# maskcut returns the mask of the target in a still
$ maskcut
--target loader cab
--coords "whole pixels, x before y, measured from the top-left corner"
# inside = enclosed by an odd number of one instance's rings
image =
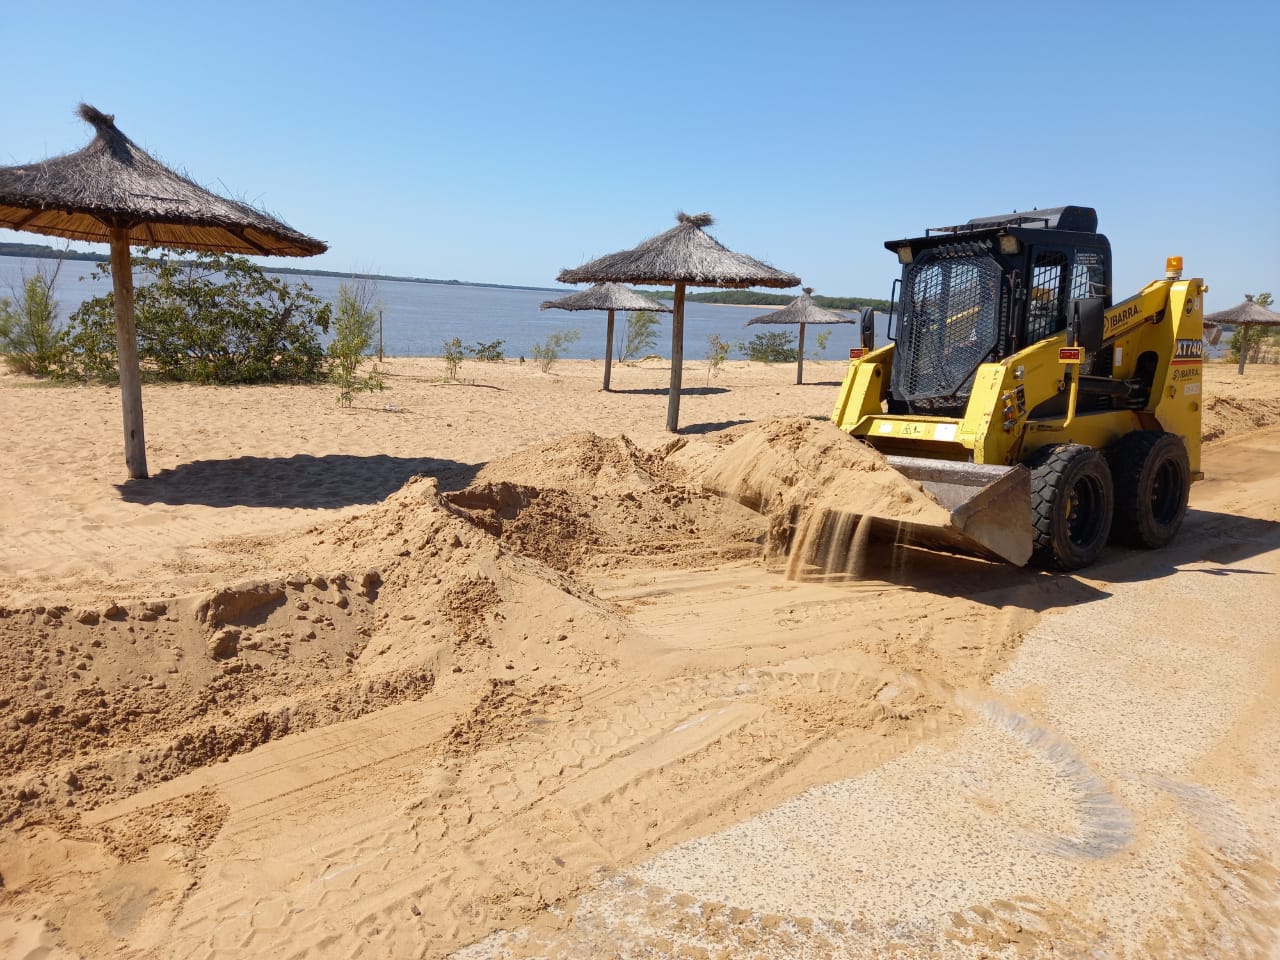
[[[1066,206],[994,217],[976,218],[960,225],[927,230],[925,236],[885,242],[886,248],[897,254],[903,270],[893,295],[891,338],[897,342],[888,399],[890,413],[944,416],[962,416],[980,364],[1000,360],[1068,328],[1072,300],[1101,296],[1105,308],[1111,305],[1112,278],[1110,246],[1106,237],[1096,232],[1097,216],[1092,207]]]

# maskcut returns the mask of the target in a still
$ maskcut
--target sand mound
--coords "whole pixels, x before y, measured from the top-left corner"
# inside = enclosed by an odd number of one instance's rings
[[[432,690],[441,676],[539,675],[548,684],[589,674],[624,658],[633,639],[621,615],[573,577],[579,570],[628,564],[703,565],[759,554],[764,525],[760,517],[709,492],[663,452],[643,452],[625,437],[605,438],[584,432],[488,464],[469,488],[442,495],[434,479],[416,478],[381,503],[355,515],[266,542],[242,537],[235,545],[248,564],[268,560],[287,566],[192,594],[79,609],[53,603],[0,611],[1,752],[9,760],[0,788],[0,822],[69,815],[292,733],[363,715]]]
[[[532,445],[509,456],[492,461],[478,472],[476,483],[500,481],[541,488],[554,488],[581,494],[611,495],[647,490],[657,483],[678,484],[687,482],[687,474],[667,463],[661,452],[645,452],[625,436],[605,438],[590,432],[577,432],[548,443]]]
[[[1251,430],[1267,426],[1280,421],[1280,399],[1265,397],[1242,397],[1223,395],[1214,395],[1206,398],[1202,410],[1202,440],[1206,442],[1243,434]]]
[[[738,436],[702,477],[703,488],[736,500],[767,515],[816,498],[820,491],[825,498],[844,503],[849,511],[930,521],[946,519],[946,511],[916,483],[907,479],[888,465],[883,456],[871,447],[852,438],[831,423],[802,418],[785,418],[762,422]]]
[[[349,718],[430,690],[435,680],[430,669],[408,669],[374,678],[358,676],[352,668],[367,639],[369,598],[352,590],[347,578],[308,575],[229,586],[213,593],[76,611],[55,606],[0,611],[0,681],[5,720],[0,727],[0,755],[5,757],[5,776],[0,781],[0,822],[74,812],[252,748],[288,733]]]
[[[6,760],[0,787],[0,823],[61,818],[292,733],[352,718],[431,692],[439,675],[502,670],[572,672],[613,657],[625,634],[617,613],[547,565],[510,553],[463,514],[441,501],[434,480],[418,479],[364,515],[322,526],[275,545],[285,556],[295,556],[303,572],[231,584],[198,594],[81,609],[52,605],[0,610],[0,753]]]
[[[918,484],[890,467],[880,453],[843,433],[831,423],[802,418],[784,418],[759,423],[738,433],[719,455],[703,463],[702,482],[704,489],[737,501],[765,515],[769,521],[768,555],[789,557],[789,573],[795,577],[812,565],[824,572],[856,573],[865,544],[859,541],[861,517],[909,520],[917,523],[945,525],[950,514]]]
[[[499,539],[505,547],[562,571],[659,561],[664,565],[697,565],[757,555],[764,528],[760,519],[702,488],[696,478],[666,455],[670,447],[646,453],[624,436],[606,438],[590,433],[577,433],[548,444],[535,445],[487,465],[468,488],[442,497],[481,529]]]

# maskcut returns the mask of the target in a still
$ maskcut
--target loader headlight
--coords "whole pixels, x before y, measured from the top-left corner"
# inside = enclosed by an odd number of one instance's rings
[[[899,262],[904,265],[912,263],[913,259],[913,251],[909,245],[904,245],[897,248]]]
[[[999,249],[1001,254],[1008,255],[1016,255],[1020,250],[1020,241],[1014,236],[1005,234],[999,237]]]

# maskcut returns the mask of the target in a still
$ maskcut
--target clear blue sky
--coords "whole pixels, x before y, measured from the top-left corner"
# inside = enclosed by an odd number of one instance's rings
[[[296,265],[547,287],[561,269],[633,245],[673,225],[676,210],[713,212],[720,242],[797,274],[823,294],[886,296],[898,268],[882,241],[982,215],[1072,202],[1094,206],[1114,249],[1118,297],[1163,274],[1165,256],[1184,255],[1187,273],[1208,279],[1211,310],[1235,305],[1245,292],[1280,291],[1280,5],[1259,2],[881,3],[558,3],[257,3],[16,3],[6,6],[0,166],[80,149],[91,132],[73,113],[81,99],[111,114],[135,142],[204,185],[259,206],[330,245],[328,254]],[[0,231],[0,241],[45,242],[33,235]]]

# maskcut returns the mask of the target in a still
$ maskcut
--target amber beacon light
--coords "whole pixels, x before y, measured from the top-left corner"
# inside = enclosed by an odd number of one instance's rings
[[[1183,271],[1183,258],[1180,256],[1169,256],[1166,261],[1166,279],[1175,280],[1180,279]]]

